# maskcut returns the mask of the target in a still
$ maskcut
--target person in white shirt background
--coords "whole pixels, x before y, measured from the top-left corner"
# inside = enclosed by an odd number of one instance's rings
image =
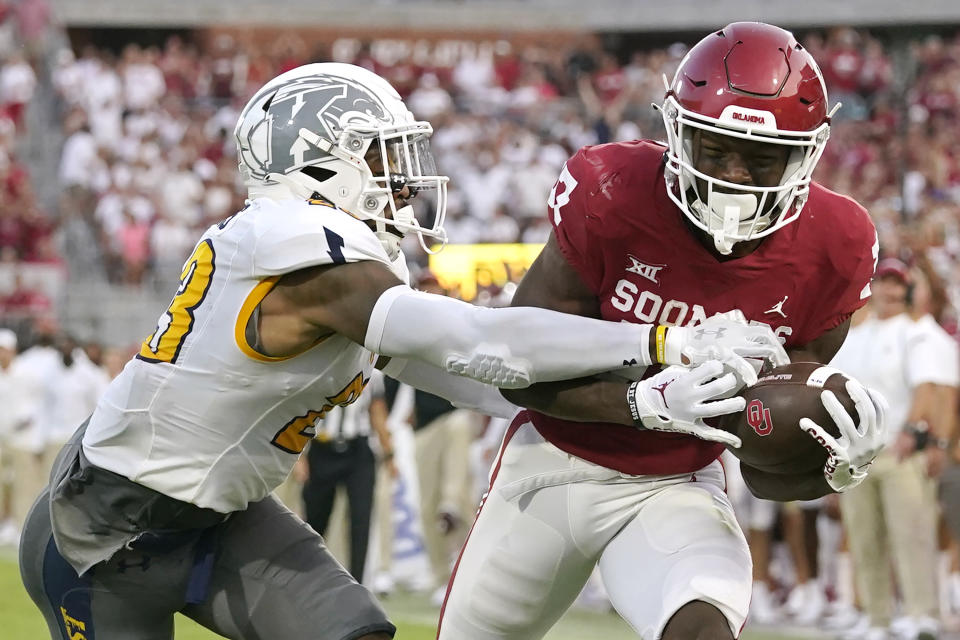
[[[831,363],[880,391],[889,402],[887,448],[877,456],[866,482],[839,497],[846,531],[857,533],[848,537],[859,596],[869,620],[859,637],[869,640],[887,638],[888,628],[899,637],[934,640],[938,630],[938,601],[936,581],[936,529],[937,507],[933,483],[945,463],[945,437],[949,432],[952,416],[938,410],[928,398],[935,396],[936,385],[957,386],[957,350],[936,334],[936,323],[916,323],[908,311],[914,286],[907,265],[890,257],[879,262],[873,284],[873,295],[866,314],[858,313],[846,341]],[[901,595],[903,617],[895,621],[894,577]]]
[[[15,369],[19,387],[19,399],[22,417],[8,439],[14,481],[12,489],[11,519],[17,531],[21,529],[33,500],[46,483],[49,469],[44,466],[44,452],[45,442],[44,425],[50,424],[54,404],[51,387],[43,382],[53,378],[57,369],[59,356],[54,345],[57,329],[54,322],[46,317],[33,322],[33,345],[20,353],[15,362]]]
[[[926,449],[928,472],[939,477],[938,490],[942,523],[940,530],[940,558],[938,572],[940,591],[941,615],[956,628],[960,611],[960,571],[956,559],[957,542],[960,538],[960,468],[957,445],[957,418],[960,372],[960,349],[955,338],[945,332],[939,324],[948,313],[950,305],[944,283],[937,273],[931,259],[921,252],[910,275],[913,283],[911,313],[931,352],[943,354],[938,361],[943,365],[931,374],[942,376],[938,382],[930,385],[924,401],[931,405],[931,412],[950,422],[941,426],[939,433],[928,441],[942,446],[928,446]]]
[[[33,327],[38,336],[33,346],[16,357],[17,335],[8,329],[0,329],[0,404],[4,409],[0,423],[1,477],[6,477],[7,509],[0,502],[0,544],[15,544],[30,506],[38,493],[46,483],[56,455],[78,425],[92,413],[97,401],[109,382],[109,375],[89,359],[73,339],[61,334],[53,323],[45,319]]]
[[[12,330],[3,328],[0,332],[0,406],[3,410],[0,414],[0,545],[14,544],[18,539],[19,531],[14,518],[13,503],[15,478],[11,442],[13,435],[27,424],[29,418],[23,409],[28,405],[23,401],[25,381],[16,369],[17,336]]]
[[[53,400],[51,409],[52,419],[45,427],[43,468],[48,474],[59,451],[75,431],[77,426],[92,414],[99,398],[109,384],[110,378],[102,368],[91,362],[85,352],[72,337],[64,334],[58,337],[55,343],[55,347],[60,359],[53,368],[51,376],[43,382],[48,396]]]

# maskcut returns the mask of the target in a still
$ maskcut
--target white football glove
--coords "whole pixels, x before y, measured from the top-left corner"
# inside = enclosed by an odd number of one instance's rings
[[[671,366],[649,378],[632,383],[628,389],[627,398],[635,425],[655,430],[682,433],[734,447],[741,446],[741,440],[735,435],[708,425],[702,419],[742,411],[746,401],[741,397],[724,397],[731,395],[742,385],[731,371],[724,374],[724,364],[717,360],[711,360],[694,368]]]
[[[666,333],[664,352],[664,363],[670,365],[684,365],[695,366],[710,360],[719,360],[734,373],[738,380],[748,386],[755,384],[764,360],[768,361],[774,366],[787,365],[790,361],[783,347],[771,328],[765,325],[748,325],[741,313],[729,312],[725,314],[717,314],[707,319],[699,325],[691,327],[670,327]]]
[[[879,392],[867,388],[851,378],[846,384],[846,390],[854,402],[859,418],[857,426],[833,392],[825,390],[821,393],[821,399],[825,408],[839,429],[840,437],[834,438],[823,428],[808,418],[800,419],[799,426],[826,448],[829,455],[823,471],[828,483],[835,492],[842,492],[858,485],[866,478],[870,465],[884,446],[885,440],[887,402]]]

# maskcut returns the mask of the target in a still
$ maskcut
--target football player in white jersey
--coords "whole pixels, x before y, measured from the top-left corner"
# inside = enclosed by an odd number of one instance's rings
[[[770,329],[723,317],[710,318],[699,331],[604,321],[533,308],[487,309],[410,289],[399,239],[408,233],[443,244],[446,178],[435,171],[429,149],[430,124],[415,120],[391,85],[363,68],[333,63],[301,66],[270,81],[245,105],[235,131],[240,168],[250,193],[246,208],[206,231],[185,264],[175,295],[152,332],[60,455],[47,490],[32,509],[21,549],[21,573],[54,638],[171,638],[176,611],[229,638],[383,640],[396,631],[376,602],[327,552],[319,535],[270,497],[314,434],[314,422],[332,408],[356,401],[380,355],[387,374],[488,414],[509,415],[515,409],[496,390],[657,363],[692,365],[664,397],[645,382],[619,402],[637,418],[654,414],[669,419],[668,399],[688,406],[675,428],[736,445],[734,437],[706,425],[701,418],[743,409],[743,399],[724,397],[757,377],[747,357],[784,364],[786,355]],[[424,189],[437,195],[432,225],[419,221],[408,201]]]

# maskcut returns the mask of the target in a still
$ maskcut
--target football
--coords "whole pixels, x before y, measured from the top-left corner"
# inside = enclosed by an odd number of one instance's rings
[[[742,446],[731,451],[743,464],[763,472],[775,474],[803,474],[823,469],[827,456],[827,450],[799,427],[799,421],[806,416],[818,424],[834,437],[839,437],[839,431],[823,405],[820,396],[823,389],[832,391],[856,423],[857,412],[845,388],[847,378],[842,372],[818,363],[800,362],[776,368],[761,374],[756,384],[743,390],[740,395],[747,401],[743,412],[725,415],[720,422],[720,427],[740,437]]]

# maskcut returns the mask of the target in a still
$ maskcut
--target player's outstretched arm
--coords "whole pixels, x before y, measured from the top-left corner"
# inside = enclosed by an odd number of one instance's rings
[[[650,410],[637,402],[649,394],[638,393],[649,388],[635,389],[632,402],[627,397],[630,381],[588,378],[563,382],[542,383],[523,389],[504,391],[504,395],[512,402],[558,418],[574,421],[599,421],[630,425],[642,422],[645,415],[650,423],[655,415],[670,418],[663,413]],[[699,364],[714,359],[725,358],[725,364],[732,362],[737,366],[729,368],[739,372],[741,379],[750,382],[756,380],[754,368],[741,356],[745,355],[772,360],[778,364],[786,363],[786,356],[772,332],[767,327],[747,327],[731,318],[716,317],[709,320],[725,331],[708,330],[702,333],[685,328],[672,335],[683,335],[689,342],[677,348],[673,364]],[[513,299],[513,304],[544,307],[584,315],[599,316],[599,306],[597,298],[563,256],[555,239],[552,235],[550,240],[523,279]],[[724,345],[709,341],[717,334],[728,336],[738,335],[737,341]],[[697,402],[707,402],[713,398],[701,394]],[[670,420],[656,420],[662,427]],[[743,353],[738,355],[734,349],[743,347]],[[668,337],[675,328],[665,330]],[[744,329],[752,333],[736,333]],[[697,392],[712,392],[708,388]]]
[[[534,308],[487,309],[442,296],[418,292],[401,283],[384,265],[373,260],[311,268],[284,277],[270,295],[271,310],[286,308],[295,315],[290,324],[301,323],[300,331],[311,330],[316,337],[338,333],[382,355],[418,360],[434,365],[448,372],[503,387],[526,386],[535,381],[564,379],[651,362],[649,342],[650,326],[616,323]]]
[[[458,408],[472,410],[492,417],[511,418],[520,408],[504,398],[497,387],[468,378],[450,373],[439,367],[422,361],[402,358],[381,358],[388,361],[384,366],[378,365],[385,375],[421,390],[446,399]]]
[[[438,366],[446,371],[505,388],[524,387],[536,382],[562,380],[645,364],[680,361],[690,353],[708,354],[719,353],[730,335],[740,335],[741,326],[731,322],[728,330],[705,332],[678,331],[671,342],[671,329],[657,328],[653,339],[651,325],[611,322],[534,307],[498,309],[482,308],[449,298],[415,291],[399,282],[384,265],[373,260],[307,269],[282,279],[275,291],[274,305],[285,306],[318,335],[338,333],[364,345],[372,351],[386,356],[414,359]],[[742,337],[736,339],[750,349],[764,350],[769,348]]]

